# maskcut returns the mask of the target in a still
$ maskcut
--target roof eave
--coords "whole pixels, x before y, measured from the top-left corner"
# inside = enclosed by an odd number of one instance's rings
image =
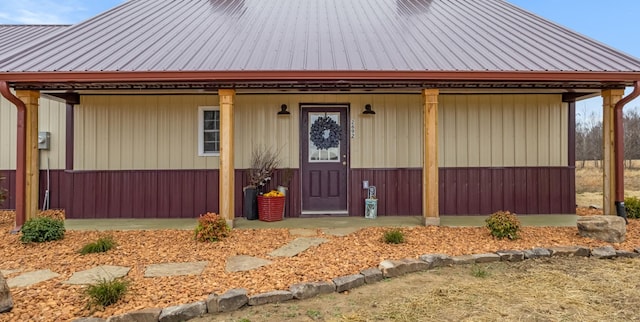
[[[559,82],[563,81],[608,82],[629,83],[640,80],[640,72],[606,72],[564,71],[158,71],[138,72],[116,71],[103,71],[97,72],[90,71],[86,72],[8,72],[0,73],[0,81],[6,81],[10,83],[36,82],[42,83],[81,82],[163,82],[206,81],[294,81],[298,80],[337,81],[352,81],[381,80],[408,81],[412,80],[429,81],[475,81],[516,82],[520,81],[533,82]]]

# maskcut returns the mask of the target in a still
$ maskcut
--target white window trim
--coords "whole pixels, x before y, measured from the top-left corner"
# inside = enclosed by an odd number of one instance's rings
[[[198,110],[198,155],[202,157],[218,156],[221,154],[218,152],[211,152],[205,153],[204,150],[204,111],[218,111],[220,110],[219,106],[200,106]]]

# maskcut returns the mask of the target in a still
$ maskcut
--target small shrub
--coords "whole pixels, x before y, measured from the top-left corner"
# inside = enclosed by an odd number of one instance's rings
[[[640,200],[636,197],[628,197],[624,199],[626,213],[628,218],[640,219]]]
[[[518,233],[520,229],[520,222],[515,214],[511,213],[508,211],[498,211],[489,216],[486,220],[486,226],[490,231],[493,236],[499,239],[507,238],[513,240],[518,238]]]
[[[129,286],[129,282],[123,279],[115,279],[110,281],[106,279],[101,279],[98,283],[90,285],[84,290],[85,294],[89,299],[89,307],[97,307],[102,308],[108,306],[117,302],[126,295]]]
[[[472,275],[475,277],[480,278],[484,278],[488,276],[489,274],[490,273],[483,268],[479,266],[475,265],[473,265],[472,270]]]
[[[63,239],[65,231],[64,221],[45,217],[34,217],[25,222],[21,229],[22,235],[20,240],[24,243],[36,242],[37,243]]]
[[[214,213],[207,213],[199,217],[198,221],[198,225],[195,229],[195,240],[203,242],[205,241],[212,242],[218,241],[224,238],[229,236],[230,230],[229,226],[227,225],[226,220],[219,215]]]
[[[391,229],[393,230],[389,230],[384,233],[384,242],[388,244],[400,244],[404,242],[404,234],[401,230],[397,229]]]
[[[92,253],[98,253],[105,252],[111,249],[116,245],[115,241],[112,236],[103,236],[105,237],[100,237],[97,241],[89,243],[83,246],[79,253],[84,255]]]

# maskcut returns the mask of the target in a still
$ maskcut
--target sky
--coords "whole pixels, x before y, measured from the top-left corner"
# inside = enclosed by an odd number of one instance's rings
[[[507,0],[518,6],[613,47],[636,57],[640,57],[640,43],[637,39],[640,31],[637,27],[637,20],[640,13],[640,0],[612,0],[608,1],[596,0]],[[72,24],[80,22],[127,1],[124,0],[0,0],[0,24]],[[583,119],[593,114],[597,118],[601,117],[601,99],[597,98],[577,102],[578,119]],[[640,99],[636,99],[625,107],[640,110]]]

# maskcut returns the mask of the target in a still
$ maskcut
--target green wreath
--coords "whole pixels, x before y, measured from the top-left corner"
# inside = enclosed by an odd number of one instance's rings
[[[342,129],[340,125],[335,122],[332,118],[328,116],[320,117],[311,125],[310,132],[310,139],[317,148],[321,150],[326,149],[339,147],[340,142],[342,134]],[[324,134],[328,131],[328,135]]]

